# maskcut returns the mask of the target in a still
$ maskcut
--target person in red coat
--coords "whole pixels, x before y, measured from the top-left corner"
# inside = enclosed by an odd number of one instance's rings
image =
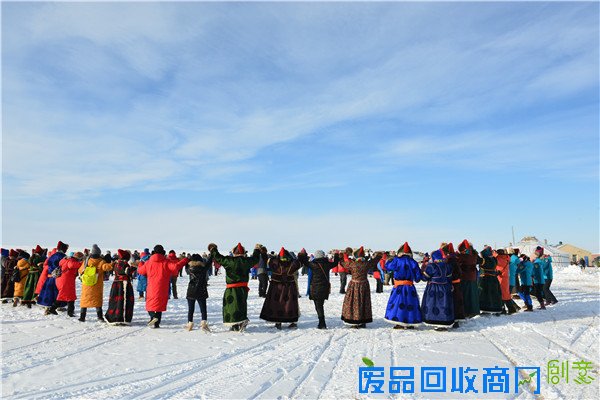
[[[43,266],[42,272],[39,279],[34,293],[37,297],[41,291],[47,278],[48,274],[48,260],[52,255],[56,253],[57,249],[53,248],[47,255],[45,260]]]
[[[169,287],[172,276],[176,276],[181,269],[189,262],[188,257],[181,260],[170,260],[165,257],[165,251],[162,245],[155,245],[153,254],[148,261],[138,266],[138,273],[147,276],[147,282],[146,309],[149,313],[150,319],[148,326],[152,328],[159,328],[162,316],[162,312],[166,311],[169,294]]]
[[[70,317],[74,317],[74,305],[77,298],[75,284],[78,273],[78,269],[81,267],[84,256],[82,252],[77,252],[71,257],[62,259],[59,263],[61,269],[61,273],[60,277],[56,278],[56,285],[58,289],[58,295],[55,304],[51,307],[55,309],[62,303],[67,302],[67,315]]]

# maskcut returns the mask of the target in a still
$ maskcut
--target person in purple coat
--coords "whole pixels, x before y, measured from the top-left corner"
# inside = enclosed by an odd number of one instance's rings
[[[424,322],[427,325],[435,326],[437,330],[446,330],[454,324],[454,306],[452,292],[452,267],[444,260],[444,254],[442,250],[437,250],[431,254],[432,262],[426,265],[423,272],[423,279],[428,282],[423,295],[422,304],[422,310]]]

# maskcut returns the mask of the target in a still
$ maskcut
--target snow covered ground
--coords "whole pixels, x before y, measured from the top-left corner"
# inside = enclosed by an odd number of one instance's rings
[[[340,319],[343,295],[337,293],[340,280],[332,275],[333,292],[325,306],[329,330],[316,330],[317,319],[312,302],[304,295],[300,300],[301,316],[298,329],[279,331],[258,318],[263,303],[257,294],[257,280],[250,280],[249,316],[252,322],[245,333],[230,332],[221,324],[221,306],[224,276],[210,278],[209,321],[214,333],[205,334],[195,329],[190,333],[182,329],[188,316],[186,299],[171,300],[159,330],[146,328],[147,315],[143,301],[136,303],[133,325],[128,327],[112,327],[95,321],[93,309],[88,314],[89,321],[82,323],[65,315],[44,316],[42,308],[12,307],[6,304],[1,306],[2,336],[2,399],[62,398],[125,399],[132,398],[205,398],[214,399],[263,398],[390,398],[386,383],[383,395],[360,394],[358,390],[358,367],[363,366],[362,357],[369,357],[376,366],[416,366],[415,393],[401,398],[544,398],[599,399],[599,275],[597,270],[589,269],[583,274],[574,266],[555,273],[553,288],[559,303],[545,311],[497,317],[479,317],[450,332],[438,332],[425,327],[415,331],[394,330],[382,320],[390,289],[387,285],[383,294],[376,294],[371,280],[374,320],[367,329],[357,330],[345,327]],[[509,367],[512,378],[514,366],[541,366],[541,396],[532,395],[530,386],[515,396],[512,381],[509,394],[482,394],[481,374],[476,383],[479,394],[450,393],[451,367],[484,368]],[[546,363],[553,359],[572,362],[584,360],[593,362],[593,370],[588,373],[596,379],[589,385],[574,383],[577,371],[571,370],[569,383],[551,384],[547,382]],[[421,393],[418,368],[424,366],[444,366],[448,368],[448,387],[446,393]],[[185,293],[188,279],[185,275],[178,283],[180,295]],[[303,295],[306,289],[306,277],[300,277],[300,285]],[[106,282],[104,294],[108,295],[111,282]],[[418,283],[417,288],[421,294],[425,286]],[[201,317],[197,309],[196,323]]]

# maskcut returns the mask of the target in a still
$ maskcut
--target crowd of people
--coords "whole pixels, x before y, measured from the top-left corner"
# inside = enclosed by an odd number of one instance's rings
[[[133,319],[135,295],[133,280],[137,279],[136,291],[145,302],[150,328],[159,328],[170,297],[177,298],[177,279],[184,267],[189,276],[186,298],[188,303],[188,322],[184,328],[192,331],[196,303],[200,306],[201,318],[200,329],[208,332],[207,305],[209,276],[224,268],[226,285],[223,297],[223,323],[234,331],[244,331],[248,323],[247,306],[250,279],[258,279],[258,295],[265,299],[259,317],[281,329],[283,323],[295,328],[300,316],[298,274],[308,274],[307,293],[317,312],[319,329],[327,329],[324,305],[331,292],[331,272],[340,278],[340,293],[344,295],[341,319],[349,326],[363,328],[373,321],[369,279],[375,279],[376,293],[384,293],[384,286],[393,286],[383,318],[397,329],[413,329],[422,324],[433,326],[437,331],[459,327],[459,322],[482,314],[513,314],[521,310],[528,312],[533,311],[532,295],[536,298],[541,311],[558,302],[551,290],[553,277],[552,258],[539,246],[532,255],[519,254],[519,249],[493,249],[486,245],[479,253],[468,240],[463,240],[456,251],[452,243],[444,243],[420,262],[416,262],[409,244],[405,242],[397,251],[381,252],[365,251],[364,247],[309,254],[304,248],[296,254],[283,248],[277,254],[258,243],[250,254],[239,242],[227,255],[222,255],[215,243],[208,244],[208,254],[177,254],[172,250],[167,253],[161,244],[141,252],[118,249],[116,254],[104,253],[96,244],[82,252],[68,252],[69,246],[61,241],[50,251],[38,246],[29,253],[21,249],[2,249],[1,293],[2,303],[30,307],[34,304],[44,306],[46,315],[55,315],[64,310],[69,317],[75,317],[76,279],[81,281],[79,321],[85,322],[88,308],[95,308],[98,320],[117,325],[128,325]],[[103,311],[104,280],[113,275],[106,314]],[[422,281],[427,283],[421,301],[414,284]],[[514,301],[515,297],[523,300],[523,308]]]

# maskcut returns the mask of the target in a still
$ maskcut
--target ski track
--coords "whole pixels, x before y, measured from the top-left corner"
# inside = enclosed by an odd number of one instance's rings
[[[185,363],[184,367],[164,374],[160,374],[139,380],[133,383],[127,382],[120,385],[112,385],[108,390],[93,392],[94,397],[111,398],[121,398],[124,393],[133,394],[137,397],[150,398],[165,398],[173,396],[180,393],[186,389],[186,385],[194,384],[194,378],[210,369],[220,371],[223,364],[231,363],[240,365],[244,362],[262,356],[264,347],[269,346],[273,346],[281,341],[286,341],[291,342],[301,338],[301,332],[295,332],[296,334],[291,340],[288,335],[284,335],[275,341],[270,338],[250,347],[241,350],[237,349],[232,350],[230,353],[220,354],[211,358],[201,357]],[[222,378],[219,374],[219,383],[222,384]],[[247,333],[240,335],[243,336],[247,335]]]
[[[48,367],[48,363],[55,364],[58,362],[70,357],[79,355],[81,353],[108,343],[134,334],[146,328],[144,326],[139,328],[135,329],[118,336],[107,339],[86,347],[78,347],[75,351],[50,359],[44,358],[42,353],[41,358],[29,358],[28,361],[32,361],[34,365],[28,365],[22,368],[2,373],[3,378],[9,375],[19,373],[33,369],[40,366]],[[62,348],[67,348],[72,346],[65,346],[64,343],[60,343]],[[84,335],[78,335],[75,339],[80,337]],[[18,365],[21,363],[15,363]]]

